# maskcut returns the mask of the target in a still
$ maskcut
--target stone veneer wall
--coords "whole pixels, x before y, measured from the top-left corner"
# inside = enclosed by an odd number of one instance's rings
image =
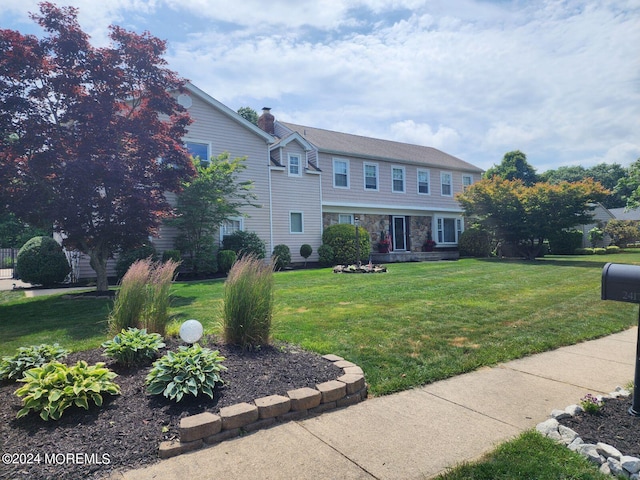
[[[389,233],[390,228],[389,215],[384,215],[360,214],[360,227],[366,230],[370,236],[372,252],[377,252],[377,245],[380,240],[380,235],[382,231]],[[428,233],[431,229],[432,223],[432,216],[410,216],[409,230],[410,234],[410,243],[411,251],[416,252],[420,252],[424,243],[427,239]],[[338,223],[338,213],[323,213],[323,229]]]

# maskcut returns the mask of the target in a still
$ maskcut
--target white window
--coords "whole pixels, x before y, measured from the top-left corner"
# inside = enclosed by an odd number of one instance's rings
[[[405,171],[404,167],[392,167],[392,191],[398,193],[405,193]]]
[[[290,233],[303,233],[303,212],[290,212]]]
[[[457,244],[460,236],[463,230],[463,223],[461,218],[447,217],[436,217],[437,243],[440,244]]]
[[[364,162],[364,190],[379,191],[378,180],[378,165],[373,163],[368,163]]]
[[[301,160],[299,155],[295,154],[289,154],[288,159],[288,170],[289,176],[300,176],[301,172]]]
[[[338,223],[341,224],[354,224],[353,214],[339,214],[338,217]]]
[[[334,181],[334,187],[341,188],[349,188],[350,184],[349,179],[349,164],[348,160],[333,159]]]
[[[448,172],[441,172],[441,196],[453,196],[452,179],[452,174]]]
[[[472,185],[473,181],[473,177],[470,175],[463,175],[462,178],[463,190]]]
[[[203,142],[185,141],[185,147],[189,154],[194,158],[199,158],[203,165],[208,165],[209,161],[210,161],[209,144]]]
[[[236,232],[236,231],[240,231],[244,230],[243,219],[242,217],[233,217],[226,220],[221,224],[220,229],[220,240],[222,241],[224,237],[232,234]]]
[[[430,171],[428,170],[418,169],[417,171],[418,193],[428,195],[430,194]]]

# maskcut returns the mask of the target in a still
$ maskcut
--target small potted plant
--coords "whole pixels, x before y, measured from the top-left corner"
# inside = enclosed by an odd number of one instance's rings
[[[378,244],[378,249],[379,253],[388,253],[390,250],[390,244],[391,244],[389,236],[383,231],[380,236],[380,240]]]
[[[430,231],[427,234],[427,238],[424,243],[423,246],[423,251],[426,252],[431,252],[433,251],[436,244],[436,242],[432,239],[432,235]]]

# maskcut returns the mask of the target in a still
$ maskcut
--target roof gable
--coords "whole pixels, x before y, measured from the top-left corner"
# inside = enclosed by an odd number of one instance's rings
[[[279,148],[284,147],[293,141],[297,142],[302,146],[305,151],[309,151],[314,149],[313,145],[303,137],[298,132],[294,131],[294,132],[287,136],[276,141],[271,147],[272,150]]]
[[[184,88],[190,93],[198,97],[215,109],[237,123],[264,139],[266,143],[271,144],[277,140],[274,137],[247,120],[236,112],[231,109],[214,98],[191,83],[187,83]]]
[[[297,132],[305,139],[317,147],[319,152],[338,155],[346,155],[395,162],[400,162],[480,173],[482,169],[451,155],[431,147],[416,145],[349,134],[277,121],[283,126],[293,132]]]

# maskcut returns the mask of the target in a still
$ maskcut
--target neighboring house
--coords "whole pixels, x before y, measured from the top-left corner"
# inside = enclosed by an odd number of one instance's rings
[[[640,209],[627,209],[623,207],[621,208],[608,209],[615,219],[619,220],[623,220],[640,221]]]
[[[608,221],[616,218],[612,211],[608,209],[601,204],[597,203],[592,213],[593,215],[593,219],[592,223],[586,225],[582,225],[576,228],[581,229],[583,234],[582,245],[583,248],[592,247],[592,245],[589,236],[589,231],[596,227],[603,229]],[[603,240],[597,243],[596,247],[606,247],[612,242],[609,236],[605,234]]]
[[[265,241],[267,252],[272,252],[275,245],[284,244],[290,248],[293,263],[305,261],[298,253],[302,244],[309,244],[314,249],[309,261],[317,261],[323,228],[336,223],[354,223],[358,218],[360,226],[369,232],[374,252],[382,231],[392,239],[392,252],[419,252],[430,234],[440,248],[455,248],[464,227],[463,212],[454,195],[481,178],[482,170],[462,160],[433,148],[353,135],[277,121],[266,107],[263,111],[257,127],[194,85],[188,84],[185,93],[178,96],[178,102],[187,109],[193,120],[184,139],[185,146],[192,155],[207,158],[228,152],[231,158],[246,157],[246,170],[240,173],[239,180],[253,180],[258,207],[243,207],[241,216],[230,220],[220,227],[220,238],[237,230],[254,231]],[[162,227],[158,237],[151,239],[159,252],[174,248],[173,242],[178,232],[172,227]],[[95,276],[83,257],[76,264],[76,278],[85,278]]]

